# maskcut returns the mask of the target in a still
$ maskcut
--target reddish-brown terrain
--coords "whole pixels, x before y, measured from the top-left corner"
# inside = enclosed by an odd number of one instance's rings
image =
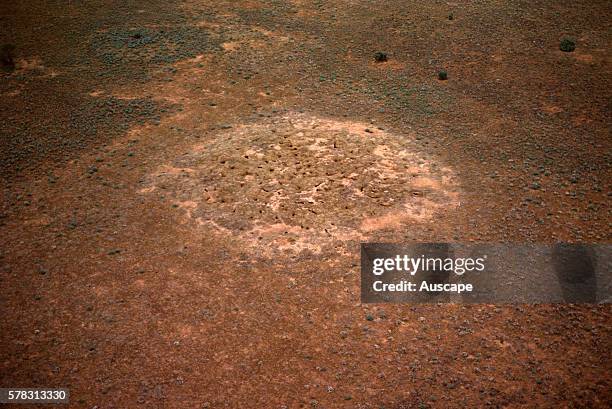
[[[611,315],[610,305],[361,305],[359,294],[359,242],[558,242],[606,243],[610,241],[611,145],[610,131],[612,8],[609,1],[421,1],[185,0],[1,1],[0,5],[0,44],[14,44],[14,67],[5,66],[0,74],[0,168],[3,199],[0,217],[0,387],[69,387],[71,408],[281,408],[610,407]],[[567,36],[577,43],[574,52],[562,52],[558,44]],[[389,60],[376,63],[375,52],[386,52]],[[448,80],[438,80],[440,70],[448,72]]]

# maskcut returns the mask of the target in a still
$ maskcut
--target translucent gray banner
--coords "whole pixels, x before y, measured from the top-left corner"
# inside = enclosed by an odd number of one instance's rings
[[[610,303],[612,291],[612,244],[575,244],[561,243],[549,245],[515,244],[418,243],[414,244],[361,244],[361,302],[366,303],[495,303]]]

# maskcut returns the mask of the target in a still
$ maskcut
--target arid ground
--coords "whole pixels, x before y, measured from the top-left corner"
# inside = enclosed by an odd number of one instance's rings
[[[612,399],[612,311],[609,305],[361,305],[359,293],[359,242],[611,242],[611,2],[600,0],[569,2],[545,1],[199,0],[0,1],[0,44],[13,44],[14,68],[6,63],[0,75],[0,164],[2,196],[0,219],[0,387],[69,387],[71,408],[361,408],[532,407],[605,408]],[[560,41],[568,36],[577,44],[573,52],[560,51]],[[376,52],[387,53],[387,61],[375,62]]]

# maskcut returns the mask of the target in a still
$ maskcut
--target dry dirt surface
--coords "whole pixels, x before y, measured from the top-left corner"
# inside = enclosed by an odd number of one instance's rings
[[[0,45],[5,45],[0,76],[0,182],[3,196],[0,211],[0,387],[68,387],[73,408],[354,408],[539,407],[598,408],[611,407],[611,305],[361,305],[359,294],[359,242],[611,242],[611,5],[609,1],[522,1],[174,0],[0,1]],[[569,36],[576,42],[574,52],[560,51],[560,41]],[[376,52],[387,53],[387,61],[374,61]]]

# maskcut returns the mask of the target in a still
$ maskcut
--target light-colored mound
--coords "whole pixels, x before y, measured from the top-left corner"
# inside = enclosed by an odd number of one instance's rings
[[[252,244],[267,245],[276,249],[297,251],[308,249],[317,252],[326,244],[338,240],[364,240],[375,231],[403,229],[410,223],[428,221],[439,208],[458,205],[456,188],[451,170],[438,165],[418,150],[409,136],[399,136],[363,123],[336,121],[298,114],[293,114],[253,124],[240,125],[221,132],[211,141],[193,147],[191,152],[159,168],[158,172],[150,176],[145,192],[162,191],[186,211],[187,218],[202,226],[209,226]]]

